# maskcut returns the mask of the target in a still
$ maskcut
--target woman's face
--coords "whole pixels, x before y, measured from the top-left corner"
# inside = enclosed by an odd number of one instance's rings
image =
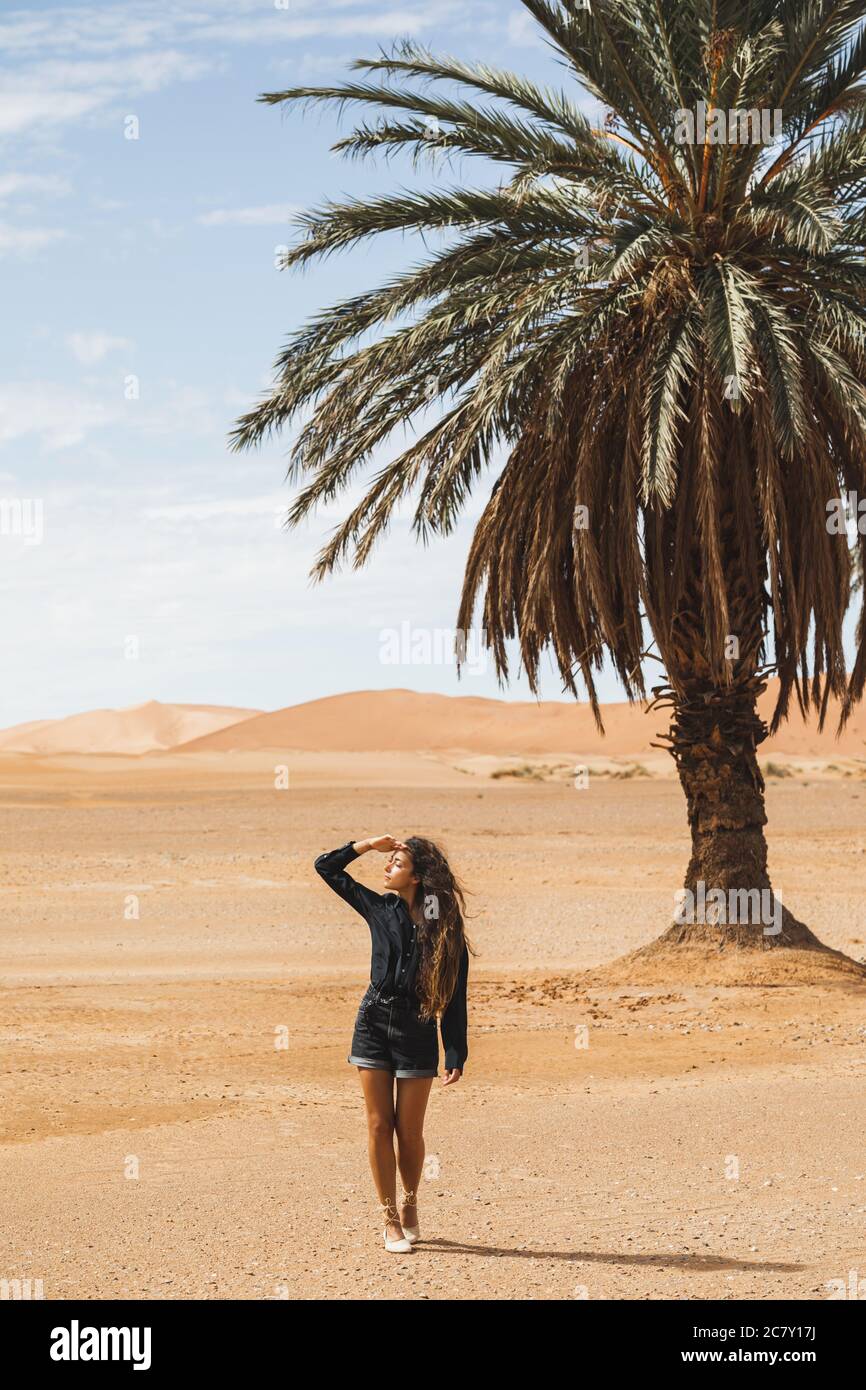
[[[414,874],[412,857],[406,850],[395,850],[385,864],[384,875],[386,888],[394,892],[400,893],[419,881]]]

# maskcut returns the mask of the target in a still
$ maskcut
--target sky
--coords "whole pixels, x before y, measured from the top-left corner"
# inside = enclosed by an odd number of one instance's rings
[[[268,107],[255,101],[260,92],[339,80],[350,61],[410,35],[431,47],[560,80],[561,73],[517,0],[442,0],[389,4],[387,0],[140,0],[134,3],[33,4],[0,10],[0,261],[6,329],[0,344],[0,560],[5,646],[0,725],[152,700],[275,708],[349,690],[399,686],[455,694],[530,697],[524,680],[503,691],[470,634],[466,673],[458,680],[446,635],[454,626],[463,563],[483,489],[455,534],[426,548],[413,540],[404,514],[366,568],[311,585],[309,569],[356,491],[291,533],[280,526],[292,494],[285,480],[287,438],[238,456],[227,451],[227,432],[270,383],[273,358],[292,332],[322,306],[382,279],[411,248],[367,246],[304,273],[276,269],[278,250],[298,238],[291,216],[330,197],[409,186],[425,174],[341,160],[328,147],[352,125],[330,110]],[[551,669],[543,694],[560,699],[562,685]]]
[[[54,4],[0,9],[0,262],[6,330],[0,340],[0,556],[4,648],[0,725],[156,700],[272,709],[356,689],[400,687],[451,694],[532,698],[519,674],[504,692],[471,634],[466,672],[458,679],[446,637],[454,625],[466,551],[495,467],[452,536],[419,546],[403,513],[363,571],[346,570],[314,586],[308,577],[317,553],[358,495],[357,487],[293,532],[280,525],[293,495],[285,480],[287,437],[241,455],[229,453],[226,435],[271,381],[272,362],[292,332],[323,306],[372,286],[414,255],[410,244],[374,242],[303,272],[277,270],[278,251],[300,236],[291,216],[328,198],[423,185],[429,176],[405,166],[346,162],[328,148],[353,122],[330,108],[270,107],[255,101],[260,92],[340,80],[350,61],[412,36],[436,50],[515,69],[556,85],[570,80],[517,0],[229,0]],[[541,695],[562,699],[561,682],[549,662]],[[623,698],[613,673],[600,680],[602,699]],[[478,180],[480,166],[466,164],[454,179]]]

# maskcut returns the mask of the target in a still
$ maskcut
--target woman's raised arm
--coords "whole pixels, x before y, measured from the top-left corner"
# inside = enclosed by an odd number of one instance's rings
[[[388,853],[401,845],[392,836],[380,836],[349,843],[339,848],[319,855],[314,864],[316,871],[330,887],[361,915],[366,919],[371,908],[382,902],[382,895],[358,882],[345,871],[346,865],[372,848]]]

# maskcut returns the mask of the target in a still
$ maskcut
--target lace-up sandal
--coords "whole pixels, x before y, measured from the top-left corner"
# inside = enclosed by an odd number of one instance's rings
[[[413,1244],[420,1239],[419,1225],[409,1226],[401,1222],[405,1237]],[[401,1202],[404,1207],[408,1205],[417,1207],[416,1199],[417,1195],[416,1190],[408,1191],[403,1188]]]
[[[394,1253],[410,1253],[413,1248],[412,1244],[405,1236],[401,1238],[389,1238],[386,1224],[383,1233],[384,1246],[387,1251]],[[385,1214],[386,1223],[390,1221],[400,1221],[396,1205],[388,1199],[385,1203],[380,1204]]]

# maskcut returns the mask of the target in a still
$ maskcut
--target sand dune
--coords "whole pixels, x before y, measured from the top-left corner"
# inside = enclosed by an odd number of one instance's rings
[[[259,711],[211,705],[164,704],[157,701],[148,702],[122,709],[101,709],[54,720],[31,721],[0,732],[0,751],[12,753],[52,754],[81,753],[139,754],[154,750],[164,750],[248,718]]]
[[[175,751],[244,753],[259,750],[352,751],[467,750],[476,754],[549,754],[591,750],[609,757],[649,754],[666,724],[666,711],[646,712],[625,702],[604,706],[605,737],[598,735],[589,706],[572,701],[520,702],[467,696],[455,697],[396,690],[354,692],[314,701],[259,715],[187,742]],[[830,719],[824,733],[818,734],[814,719],[805,724],[797,712],[778,736],[763,745],[762,751],[805,757],[854,757],[866,755],[866,710],[858,709],[838,743],[835,738],[835,718]],[[769,719],[778,688],[774,682],[762,700],[762,714]]]
[[[162,704],[154,700],[122,710],[103,709],[56,720],[34,721],[0,732],[0,752],[34,754],[95,754],[140,755],[148,753],[243,754],[277,751],[349,753],[458,751],[475,756],[537,756],[583,752],[606,758],[660,756],[652,747],[666,727],[667,710],[646,713],[642,707],[617,702],[604,706],[605,737],[598,735],[589,705],[572,701],[512,701],[471,696],[449,696],[396,689],[352,692],[267,712],[212,705]],[[783,729],[761,747],[762,756],[780,755],[808,759],[866,758],[866,705],[857,710],[839,740],[835,735],[838,712],[834,705],[823,733],[818,733],[815,719],[804,722],[796,711]],[[761,703],[761,713],[770,719],[778,686],[773,682]]]
[[[512,751],[532,753],[574,749],[580,740],[595,739],[589,707],[569,702],[516,702],[469,696],[445,696],[400,689],[354,692],[287,707],[186,743],[181,751],[197,752],[224,751],[238,752],[289,748],[308,751],[402,751],[462,748],[478,753]],[[622,720],[618,706],[612,706],[612,725]]]

